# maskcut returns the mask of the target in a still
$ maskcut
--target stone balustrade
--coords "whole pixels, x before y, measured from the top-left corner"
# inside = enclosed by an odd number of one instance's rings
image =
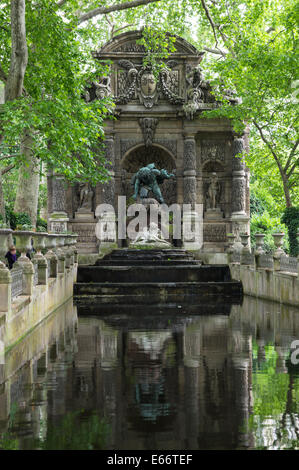
[[[75,248],[77,238],[77,234],[54,234],[42,232],[20,231],[14,231],[6,228],[0,230],[0,259],[2,271],[8,270],[5,255],[12,244],[15,244],[17,251],[20,255],[10,271],[10,296],[13,302],[19,295],[32,295],[34,287],[40,285],[48,285],[48,278],[57,278],[57,273],[64,274],[65,270],[77,263]]]
[[[75,249],[76,245],[77,235],[73,234],[56,234],[40,232],[20,231],[13,231],[9,229],[0,229],[0,316],[5,318],[4,338],[0,338],[5,343],[5,348],[10,347],[51,313],[71,297],[73,293],[73,284],[76,278],[77,264]],[[12,243],[16,246],[17,251],[20,255],[11,270],[7,268],[5,255]]]
[[[299,306],[299,258],[287,256],[283,249],[283,243],[284,233],[277,232],[273,234],[275,249],[273,253],[265,253],[263,243],[265,234],[256,234],[256,247],[253,253],[247,242],[247,234],[240,234],[243,247],[240,253],[239,247],[234,246],[235,238],[233,234],[228,234],[228,244],[227,255],[233,279],[242,281],[243,289],[245,294],[251,295],[288,304]]]

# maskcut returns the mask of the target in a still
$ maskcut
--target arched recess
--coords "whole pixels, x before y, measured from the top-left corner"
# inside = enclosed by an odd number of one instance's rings
[[[121,161],[121,175],[122,173],[121,189],[122,195],[126,195],[127,199],[131,197],[133,193],[132,178],[135,173],[142,167],[146,166],[150,163],[154,163],[158,169],[164,168],[170,173],[176,173],[176,164],[175,159],[168,149],[166,149],[160,145],[154,144],[150,147],[146,147],[142,144],[140,144],[127,151]],[[177,203],[177,186],[175,178],[168,179],[170,180],[165,180],[161,186],[161,190],[165,200],[166,204]]]

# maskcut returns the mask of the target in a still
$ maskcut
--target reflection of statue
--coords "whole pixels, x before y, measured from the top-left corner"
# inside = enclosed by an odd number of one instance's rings
[[[87,209],[91,211],[92,209],[92,205],[93,191],[90,187],[88,183],[82,183],[81,182],[80,187],[79,210],[80,209]]]
[[[217,200],[220,192],[220,186],[218,178],[216,173],[212,173],[208,190],[208,197],[211,210],[212,209],[216,209],[217,204]]]
[[[135,200],[140,194],[141,199],[147,198],[148,192],[151,191],[153,192],[154,196],[160,203],[165,203],[159,186],[164,180],[176,176],[173,174],[169,174],[166,169],[158,170],[153,162],[145,167],[139,169],[137,173],[133,176],[132,182],[135,191],[133,197]]]

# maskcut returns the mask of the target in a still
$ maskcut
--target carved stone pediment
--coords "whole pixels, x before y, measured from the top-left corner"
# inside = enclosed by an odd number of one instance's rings
[[[204,79],[202,71],[199,65],[205,53],[199,51],[192,45],[182,38],[169,33],[170,36],[175,37],[174,47],[175,51],[171,52],[166,62],[166,66],[160,72],[158,77],[144,61],[147,51],[139,42],[142,37],[142,31],[129,31],[113,38],[99,50],[93,52],[93,57],[101,61],[111,60],[111,85],[99,83],[94,90],[88,90],[86,100],[98,99],[104,96],[112,95],[116,104],[121,105],[131,104],[135,106],[141,105],[148,109],[161,105],[169,107],[169,104],[176,106],[176,111],[188,119],[193,119],[198,112],[218,106],[212,91],[210,83]]]

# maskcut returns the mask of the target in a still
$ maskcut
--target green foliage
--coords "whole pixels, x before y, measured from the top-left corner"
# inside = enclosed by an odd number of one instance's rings
[[[264,245],[265,243],[265,250],[268,252],[274,251],[275,246],[273,239],[272,234],[276,232],[286,232],[286,227],[281,222],[279,217],[275,217],[271,216],[266,210],[262,214],[254,213],[251,218],[251,242],[253,247],[255,247],[255,233],[265,233]],[[288,243],[286,239],[284,239],[284,244],[283,248],[288,252],[289,250]]]
[[[165,27],[161,28],[161,25],[149,25],[145,26],[142,32],[142,38],[136,42],[144,46],[146,53],[145,57],[143,61],[143,66],[151,68],[156,78],[158,77],[160,72],[166,65],[164,60],[168,58],[170,54],[176,50],[174,45],[176,38],[165,31],[164,28]]]
[[[290,250],[290,255],[296,257],[299,253],[299,248],[298,243],[297,234],[299,230],[299,207],[289,207],[285,209],[285,210],[281,221],[287,226],[289,242]]]
[[[47,221],[39,216],[37,218],[36,227],[38,231],[46,231],[47,229]]]
[[[97,145],[104,138],[103,119],[112,112],[113,104],[109,98],[90,103],[86,103],[82,96],[87,83],[107,73],[108,67],[91,60],[90,51],[86,51],[84,47],[85,37],[81,42],[81,32],[69,28],[61,15],[57,15],[55,5],[47,0],[40,0],[36,2],[28,2],[26,10],[27,39],[29,56],[24,85],[27,93],[19,99],[6,103],[2,107],[0,127],[4,137],[3,145],[10,147],[17,145],[24,132],[29,130],[34,137],[33,153],[50,167],[63,174],[70,180],[84,179],[93,183],[107,180],[108,175],[102,148]],[[10,39],[8,34],[0,52],[0,62],[6,72],[9,66]],[[24,160],[24,156],[21,154],[15,158],[17,164]],[[75,20],[71,15],[69,26]]]
[[[76,412],[70,412],[65,415],[59,423],[54,425],[48,424],[46,439],[38,442],[38,446],[43,450],[101,450],[105,448],[108,435],[110,431],[109,427],[105,420],[93,413],[86,412],[84,410]]]
[[[28,214],[26,213],[16,213],[7,206],[6,207],[6,218],[7,222],[11,229],[15,230],[18,227],[24,227],[27,229],[31,229],[32,227],[32,223],[30,218]]]

